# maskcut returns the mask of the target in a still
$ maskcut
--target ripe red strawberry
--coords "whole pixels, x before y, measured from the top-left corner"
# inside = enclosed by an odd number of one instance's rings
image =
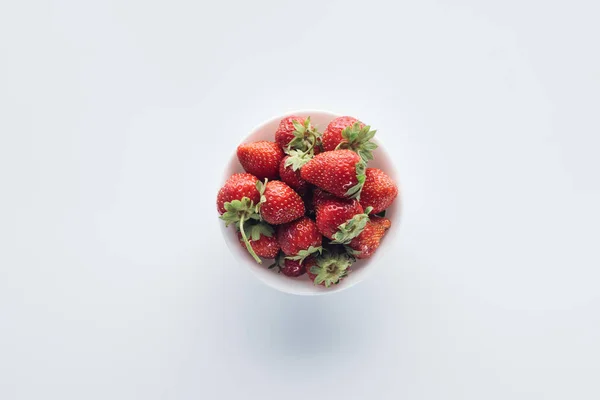
[[[294,115],[283,118],[280,122],[279,126],[275,134],[276,143],[285,151],[289,150],[299,150],[304,152],[313,146],[318,145],[320,141],[319,139],[320,135],[312,125],[310,122],[310,117],[306,118]]]
[[[292,277],[297,277],[303,275],[306,271],[306,266],[298,261],[287,259],[284,261],[284,265],[281,269],[281,273],[287,276]]]
[[[281,272],[285,275],[291,277],[297,277],[302,275],[306,272],[307,268],[310,268],[315,265],[314,258],[310,257],[301,262],[295,260],[285,259],[284,264],[285,265],[281,268]]]
[[[306,216],[290,223],[279,226],[277,232],[277,239],[282,251],[287,255],[300,262],[305,258],[313,254],[322,250],[322,237],[313,221]]]
[[[308,186],[308,183],[300,177],[300,170],[294,170],[292,165],[286,166],[286,161],[290,160],[290,156],[285,156],[282,160],[279,167],[279,173],[281,180],[301,195],[305,193]]]
[[[333,198],[337,198],[335,196],[319,188],[315,188],[313,191],[313,198],[312,196],[313,207],[316,209],[317,206],[325,200]]]
[[[391,225],[391,221],[387,218],[371,217],[371,219],[366,225],[363,231],[355,238],[350,242],[349,247],[355,251],[353,254],[356,258],[361,259],[369,258],[378,248],[381,240]]]
[[[245,225],[245,231],[249,240],[250,245],[256,254],[261,257],[272,259],[276,257],[279,252],[280,248],[272,227],[263,222],[250,222]],[[243,238],[241,232],[238,232],[238,237],[243,248],[247,248]]]
[[[217,208],[221,214],[219,218],[225,221],[226,226],[234,224],[239,231],[246,248],[258,264],[263,263],[258,255],[254,251],[245,233],[245,227],[250,220],[259,220],[260,216],[257,211],[260,201],[261,195],[257,186],[260,182],[252,174],[233,174],[219,191],[217,199]],[[257,236],[255,240],[260,239]]]
[[[346,128],[350,127],[356,123],[359,123],[361,128],[365,125],[355,118],[350,116],[342,116],[334,119],[330,122],[323,133],[322,137],[323,149],[326,151],[331,151],[335,150],[338,145],[343,141],[342,132]]]
[[[260,214],[263,219],[270,224],[277,225],[287,223],[295,220],[303,216],[305,212],[305,207],[301,197],[291,188],[283,182],[279,181],[268,181],[266,185],[259,182],[257,186],[261,195],[261,202],[259,206]]]
[[[292,115],[286,117],[281,120],[277,129],[275,133],[275,140],[277,144],[279,144],[282,149],[284,149],[288,146],[289,142],[293,140],[297,136],[295,135],[296,127],[294,126],[294,122],[304,126],[305,118],[298,116]]]
[[[355,118],[346,116],[333,119],[322,135],[322,140],[324,151],[330,151],[344,149],[348,149],[358,153],[363,160],[367,161],[373,159],[372,150],[376,149],[377,145],[371,141],[377,131],[371,131],[370,126],[366,126]]]
[[[316,264],[314,257],[310,256],[301,262],[297,260],[293,260],[286,258],[284,252],[280,252],[275,259],[275,263],[268,268],[270,269],[277,268],[278,272],[280,272],[289,277],[297,277],[302,275],[306,273],[308,268],[309,269]]]
[[[360,194],[365,178],[365,164],[361,159],[359,155],[349,150],[339,150],[337,151],[330,151],[318,154],[304,165],[301,169],[301,178],[318,187],[339,197],[359,198]]]
[[[237,149],[237,157],[244,170],[254,175],[259,179],[275,179],[278,177],[279,165],[284,154],[280,147],[275,142],[261,141],[239,145]]]
[[[355,260],[345,252],[336,251],[332,249],[331,250],[315,258],[316,265],[309,267],[307,263],[306,270],[310,280],[314,282],[315,285],[321,285],[328,287],[334,284],[339,284],[341,280],[347,276],[350,271],[350,267]]]
[[[275,236],[270,237],[266,236],[261,236],[257,241],[249,239],[250,244],[255,253],[260,257],[271,259],[275,258],[279,250],[279,246],[277,240]],[[243,248],[247,248],[244,242],[240,232],[238,232],[238,237]]]
[[[256,206],[260,199],[260,194],[256,187],[258,180],[256,176],[248,173],[239,173],[237,174],[233,174],[226,182],[223,187],[219,190],[217,198],[217,207],[219,214],[225,213],[225,203],[234,200],[242,200],[243,197],[248,197]]]
[[[334,235],[338,232],[339,227],[353,218],[358,215],[364,215],[364,218],[369,219],[364,213],[363,208],[356,199],[342,199],[331,196],[328,198],[318,197],[315,203],[316,219],[316,224],[319,231],[324,236],[330,239],[334,239]]]
[[[381,170],[376,168],[367,168],[365,173],[366,177],[364,185],[361,194],[360,201],[361,205],[365,208],[369,206],[373,207],[372,213],[376,214],[384,210],[390,206],[398,194],[398,189],[397,187],[390,177]]]

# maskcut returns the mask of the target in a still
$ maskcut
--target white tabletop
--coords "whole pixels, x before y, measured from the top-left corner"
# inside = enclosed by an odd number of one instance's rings
[[[595,1],[374,1],[124,1],[38,1],[1,3],[0,14],[0,400],[298,399],[583,400],[600,398],[600,177],[600,101],[599,4]],[[214,200],[223,166],[240,139],[254,126],[273,115],[306,107],[353,115],[372,125],[394,155],[401,178],[404,211],[399,237],[381,261],[387,263],[371,279],[337,295],[312,298],[284,295],[261,284],[253,275],[237,266],[219,233]]]

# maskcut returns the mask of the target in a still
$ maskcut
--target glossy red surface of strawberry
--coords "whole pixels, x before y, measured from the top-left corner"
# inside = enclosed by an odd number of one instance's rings
[[[279,226],[277,232],[277,239],[282,251],[289,256],[297,255],[302,250],[306,250],[310,247],[319,247],[322,243],[322,235],[318,230],[316,224],[310,218],[304,217],[298,220]]]
[[[285,183],[280,181],[269,181],[266,186],[264,193],[265,199],[260,208],[260,213],[263,219],[270,224],[277,225],[287,223],[295,220],[303,216],[305,212],[305,208],[304,203],[299,195]]]
[[[323,201],[327,199],[336,198],[338,198],[337,197],[319,188],[315,188],[313,191],[312,201],[313,203],[313,207],[315,208]]]
[[[300,177],[300,170],[293,171],[292,166],[285,167],[285,163],[289,156],[285,156],[282,160],[279,167],[279,171],[280,179],[297,192],[301,195],[305,193],[308,183]]]
[[[340,150],[336,151],[328,151],[317,155],[305,164],[301,169],[301,178],[318,187],[339,197],[347,197],[348,190],[354,187],[358,184],[357,171],[357,164],[361,163],[361,159],[359,155],[350,150]]]
[[[264,258],[272,259],[276,257],[280,248],[280,247],[275,236],[270,237],[261,235],[259,240],[255,241],[249,238],[250,245],[257,255]],[[246,246],[243,241],[242,236],[240,232],[238,232],[238,238],[242,247],[246,250]]]
[[[224,203],[234,200],[240,200],[244,197],[249,197],[256,205],[259,201],[260,195],[256,187],[257,177],[248,173],[240,173],[236,174],[233,174],[226,182],[223,187],[219,190],[217,198],[217,207],[219,214],[225,213]]]
[[[365,208],[369,206],[373,207],[372,214],[376,214],[384,210],[390,206],[398,194],[398,188],[391,178],[381,170],[376,168],[366,168],[366,179],[361,193],[360,200],[361,205]]]
[[[388,218],[372,217],[360,234],[350,242],[349,246],[354,250],[361,253],[355,255],[356,258],[361,259],[368,258],[373,255],[379,246],[381,240],[391,225],[391,221]]]
[[[291,140],[293,140],[295,136],[294,133],[296,129],[293,124],[293,121],[296,121],[301,124],[304,124],[306,118],[297,116],[289,116],[282,119],[277,130],[275,134],[275,139],[277,144],[282,148],[286,148]]]
[[[332,197],[326,198],[320,198],[315,202],[316,223],[318,230],[326,237],[333,240],[333,236],[337,231],[339,226],[358,214],[364,213],[363,208],[357,200],[353,199],[343,199]]]
[[[335,118],[331,121],[323,133],[322,138],[323,149],[326,151],[331,151],[335,150],[338,145],[342,142],[342,131],[346,128],[353,125],[355,122],[359,122],[357,119],[349,116],[343,116]],[[361,122],[360,127],[365,126]]]
[[[259,141],[240,145],[237,149],[237,156],[240,163],[245,171],[254,175],[261,180],[265,178],[272,179],[278,178],[279,172],[279,166],[284,154],[282,150],[275,142]]]
[[[310,258],[306,258],[301,265],[299,261],[286,259],[283,266],[280,271],[285,275],[289,277],[297,277],[303,275],[308,270],[306,269],[315,264],[314,259]]]

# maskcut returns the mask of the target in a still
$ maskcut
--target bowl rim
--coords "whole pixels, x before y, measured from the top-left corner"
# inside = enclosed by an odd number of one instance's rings
[[[325,289],[312,291],[294,291],[291,287],[275,285],[270,281],[250,268],[242,268],[249,271],[249,272],[267,286],[280,292],[294,295],[307,296],[317,296],[338,293],[355,286],[371,276],[377,265],[370,265],[365,267],[360,279],[352,282],[348,282]],[[390,166],[394,181],[398,189],[398,195],[395,201],[397,208],[397,215],[393,224],[386,234],[388,240],[386,242],[391,243],[397,235],[402,215],[402,196],[403,192],[399,181],[397,169],[391,156],[386,150],[383,141],[378,137],[373,140],[378,146],[378,151],[384,154]],[[246,142],[246,139],[252,136],[258,131],[273,123],[291,115],[324,114],[336,118],[345,115],[327,110],[319,109],[297,109],[280,114],[267,119],[252,128],[238,143],[238,145]],[[226,180],[231,176],[225,167],[218,185],[223,185]],[[218,221],[222,234],[225,235],[230,232],[230,229],[225,227],[221,220]],[[226,165],[230,165],[233,160],[237,160],[237,153],[235,150],[228,159]],[[236,261],[238,261],[230,247],[230,241],[225,238],[225,241],[230,253]]]

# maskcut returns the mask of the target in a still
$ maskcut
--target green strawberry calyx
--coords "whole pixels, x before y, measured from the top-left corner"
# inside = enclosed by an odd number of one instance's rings
[[[290,150],[288,153],[289,157],[285,161],[284,165],[286,168],[291,167],[293,171],[297,171],[299,169],[312,159],[313,155],[312,151],[305,152],[298,150]]]
[[[308,257],[317,253],[322,254],[323,250],[322,246],[315,247],[310,245],[308,249],[306,249],[300,250],[296,255],[285,257],[288,259],[292,260],[299,261],[299,264],[302,264],[304,260]]]
[[[256,213],[258,214],[261,219],[260,214],[261,205],[265,203],[266,199],[265,192],[268,181],[268,177],[267,179],[266,177],[264,183],[260,181],[257,181],[255,186],[258,191],[260,195],[260,198],[258,203],[256,204],[255,209]]]
[[[218,217],[224,221],[226,226],[235,223],[238,228],[246,221],[253,219],[254,220],[259,220],[260,218],[256,211],[256,207],[251,199],[244,197],[240,200],[233,200],[230,202],[225,202],[224,205],[226,212]]]
[[[355,258],[363,252],[356,250],[347,245],[344,245],[344,249],[349,256],[353,258]]]
[[[373,159],[372,151],[379,147],[375,143],[371,141],[376,133],[376,130],[370,130],[370,126],[365,126],[361,127],[361,122],[356,122],[352,125],[347,127],[341,132],[342,140],[334,150],[347,149],[355,152],[366,162]]]
[[[246,220],[244,223],[244,229],[250,241],[259,241],[261,236],[272,237],[274,233],[274,230],[272,226],[264,222],[253,220]]]
[[[249,241],[245,231],[246,222],[252,220],[260,220],[260,216],[257,212],[257,206],[255,206],[252,200],[247,197],[244,197],[240,200],[234,200],[224,203],[224,207],[226,212],[219,217],[224,221],[226,226],[234,223],[241,233],[246,248],[258,264],[262,264],[262,260],[255,253]],[[252,228],[252,234],[254,235],[254,228]],[[260,231],[264,228],[256,228]],[[260,234],[259,232],[258,238],[260,238]]]
[[[373,208],[369,206],[363,214],[357,214],[347,221],[339,226],[337,232],[333,236],[332,244],[348,244],[363,231],[366,225],[369,220],[369,214]]]
[[[307,117],[303,125],[294,119],[293,124],[295,128],[294,133],[295,137],[284,150],[289,157],[286,159],[285,166],[287,168],[292,167],[293,171],[297,171],[299,169],[314,157],[314,152],[316,147],[322,147],[321,140],[321,134],[310,124],[310,117]]]
[[[296,120],[292,121],[295,131],[293,132],[294,138],[288,144],[285,150],[288,155],[291,150],[299,150],[307,153],[315,147],[320,141],[321,135],[310,122],[310,116],[305,119],[304,123],[301,123]]]
[[[360,195],[366,179],[366,173],[365,175],[366,167],[366,163],[361,160],[356,164],[355,168],[356,172],[357,184],[350,188],[344,195],[349,198],[354,199],[360,200]]]
[[[314,280],[315,285],[323,284],[327,287],[329,287],[333,284],[337,284],[350,273],[350,267],[355,260],[353,257],[344,252],[340,252],[332,251],[320,256],[316,258],[316,265],[310,268],[310,272],[316,276]]]

